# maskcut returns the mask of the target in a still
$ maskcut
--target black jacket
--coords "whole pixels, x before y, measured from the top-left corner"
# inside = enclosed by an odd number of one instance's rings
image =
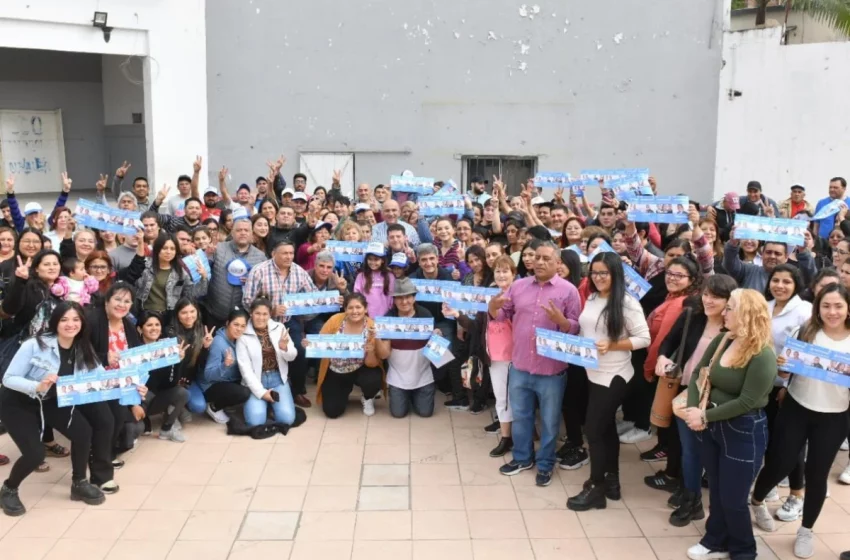
[[[94,307],[88,307],[86,316],[90,335],[90,340],[100,363],[106,367],[108,363],[109,323],[104,306],[96,306]],[[122,320],[128,345],[128,349],[137,347],[143,344],[134,324],[127,316]]]
[[[716,208],[716,220],[718,228],[718,233],[721,240],[725,243],[729,241],[731,229],[734,225],[736,212],[729,212],[721,208]]]
[[[707,325],[707,318],[704,313],[693,310],[691,313],[691,320],[685,340],[681,363],[683,368],[693,354]],[[669,358],[675,362],[678,362],[676,355],[681,344],[683,332],[688,313],[683,311],[672,328],[667,336],[662,342],[659,349],[659,354]],[[685,311],[689,308],[685,306]]]

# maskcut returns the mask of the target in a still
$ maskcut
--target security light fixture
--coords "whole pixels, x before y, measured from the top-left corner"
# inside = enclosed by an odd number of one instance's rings
[[[107,26],[107,20],[108,16],[107,12],[99,12],[95,11],[93,21],[93,26],[101,29],[103,33],[104,39],[107,44],[110,40],[111,36],[112,27]]]

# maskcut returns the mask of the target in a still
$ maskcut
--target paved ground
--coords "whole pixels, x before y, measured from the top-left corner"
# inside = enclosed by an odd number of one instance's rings
[[[535,488],[532,471],[510,479],[496,473],[503,460],[487,457],[497,438],[482,433],[490,415],[450,412],[440,406],[434,418],[391,419],[384,401],[379,401],[377,415],[367,420],[353,398],[346,416],[331,422],[313,408],[305,425],[283,436],[258,441],[225,435],[224,428],[203,417],[186,426],[187,443],[180,444],[143,437],[116,477],[122,489],[102,506],[92,507],[69,501],[69,461],[51,458],[51,472],[31,475],[20,490],[29,512],[22,518],[0,517],[0,550],[4,559],[78,558],[131,560],[190,559],[360,560],[463,559],[676,560],[686,558],[685,549],[698,540],[703,522],[677,529],[667,524],[666,494],[646,488],[641,480],[660,465],[639,462],[639,451],[651,448],[652,442],[621,447],[623,501],[610,503],[607,510],[577,514],[565,509],[566,496],[575,494],[589,474],[587,466],[577,471],[559,471],[550,488]],[[835,482],[816,528],[816,559],[837,558],[839,551],[850,549],[850,489]],[[793,537],[799,523],[790,523],[771,536],[759,536],[760,560],[792,558]],[[1,436],[0,451],[15,458],[18,452],[7,436]],[[840,453],[834,476],[847,461],[847,453]],[[7,474],[9,466],[0,467],[0,478]]]

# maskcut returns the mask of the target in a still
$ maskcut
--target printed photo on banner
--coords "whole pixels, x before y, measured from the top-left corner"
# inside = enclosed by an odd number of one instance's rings
[[[197,284],[201,279],[201,275],[198,268],[198,263],[204,269],[207,278],[210,279],[211,272],[209,260],[206,254],[202,249],[198,249],[194,255],[190,255],[182,259],[185,268],[188,272],[193,283]]]
[[[176,364],[180,362],[180,345],[177,338],[169,338],[123,351],[119,355],[119,366],[123,372],[124,368],[137,367],[142,371],[154,370]]]
[[[420,197],[417,201],[419,211],[422,216],[438,216],[455,214],[461,216],[464,212],[465,206],[463,196],[457,195],[450,195],[448,196],[434,196]]]
[[[308,315],[339,311],[341,307],[339,301],[339,291],[321,291],[291,294],[287,294],[284,298],[284,304],[287,308],[287,316]]]
[[[136,395],[136,404],[141,404],[141,399],[136,386],[142,385],[140,369],[136,367],[129,367],[118,370],[104,370],[100,368],[94,371],[85,373],[59,377],[56,386],[58,407],[78,406],[85,404],[122,399],[133,400],[132,393]]]
[[[813,221],[820,221],[835,215],[836,214],[846,207],[846,205],[844,201],[840,199],[836,199],[823,207],[810,219]]]
[[[433,193],[433,196],[444,196],[458,195],[460,194],[456,184],[453,179],[447,180],[440,189]]]
[[[608,252],[616,252],[606,241],[602,240],[597,246],[588,256],[588,261],[590,261],[598,254]]]
[[[689,200],[687,196],[641,196],[632,200],[629,204],[627,215],[629,220],[633,222],[644,222],[684,224],[688,222]]]
[[[534,178],[534,186],[540,188],[566,188],[571,178],[569,173],[563,172],[538,172]]]
[[[365,339],[363,335],[351,335],[338,334],[334,335],[307,335],[306,358],[365,358]]]
[[[623,267],[626,285],[626,291],[638,300],[641,300],[651,288],[650,283],[643,278],[635,269],[623,262]]]
[[[347,262],[362,263],[364,260],[364,254],[369,242],[354,242],[338,241],[328,240],[326,244],[327,249],[333,254],[336,262]]]
[[[411,177],[400,175],[391,176],[391,190],[395,192],[402,192],[413,193],[423,195],[431,195],[434,191],[434,178],[415,177]]]
[[[499,294],[501,290],[498,288],[490,288],[459,285],[446,288],[442,291],[443,300],[454,310],[465,312],[486,312],[490,299]]]
[[[416,301],[435,302],[442,302],[443,298],[442,294],[443,290],[450,290],[457,286],[460,286],[460,282],[450,281],[445,281],[421,279],[410,279],[417,290]]]
[[[570,190],[571,194],[578,198],[584,198],[585,194],[585,190],[589,187],[594,187],[598,186],[598,181],[594,179],[576,179],[568,182],[567,186]]]
[[[740,240],[748,239],[779,242],[792,246],[803,246],[805,242],[804,232],[807,226],[807,222],[801,220],[778,218],[773,218],[736,214],[735,221],[734,238]]]
[[[379,317],[375,319],[376,338],[383,340],[392,340],[396,339],[411,340],[428,340],[431,336],[434,329],[434,321],[432,317],[426,318]]]
[[[588,263],[589,259],[582,251],[581,246],[575,244],[567,248],[570,250],[578,254],[581,263]]]
[[[430,338],[423,351],[423,355],[437,368],[442,367],[454,359],[454,356],[449,349],[450,347],[450,340],[435,334],[430,337]]]
[[[648,186],[649,168],[615,168],[611,169],[584,169],[579,172],[579,177],[583,179],[592,179],[597,181],[602,180],[606,181],[633,176],[638,177],[646,177]]]
[[[781,369],[790,373],[797,374],[850,388],[850,353],[845,353],[806,343],[795,338],[789,336],[781,353],[787,362]]]
[[[598,368],[598,352],[594,340],[546,329],[536,328],[535,333],[536,351],[538,355],[559,361],[589,368]]]
[[[653,195],[652,189],[648,181],[648,176],[637,176],[632,175],[628,176],[620,177],[605,181],[604,185],[604,189],[611,191],[618,200],[631,200],[639,196],[649,196]]]
[[[104,205],[96,204],[90,201],[82,199],[78,201],[74,214],[77,225],[88,228],[130,235],[135,235],[137,231],[143,227],[141,221],[141,213],[114,208]]]

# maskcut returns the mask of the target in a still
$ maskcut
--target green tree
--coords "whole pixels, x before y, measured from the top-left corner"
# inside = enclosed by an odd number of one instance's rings
[[[786,0],[786,11],[793,10],[806,13],[815,19],[824,23],[845,35],[850,36],[850,0]],[[756,19],[756,25],[764,25],[766,20],[766,10],[770,0],[758,0]]]

